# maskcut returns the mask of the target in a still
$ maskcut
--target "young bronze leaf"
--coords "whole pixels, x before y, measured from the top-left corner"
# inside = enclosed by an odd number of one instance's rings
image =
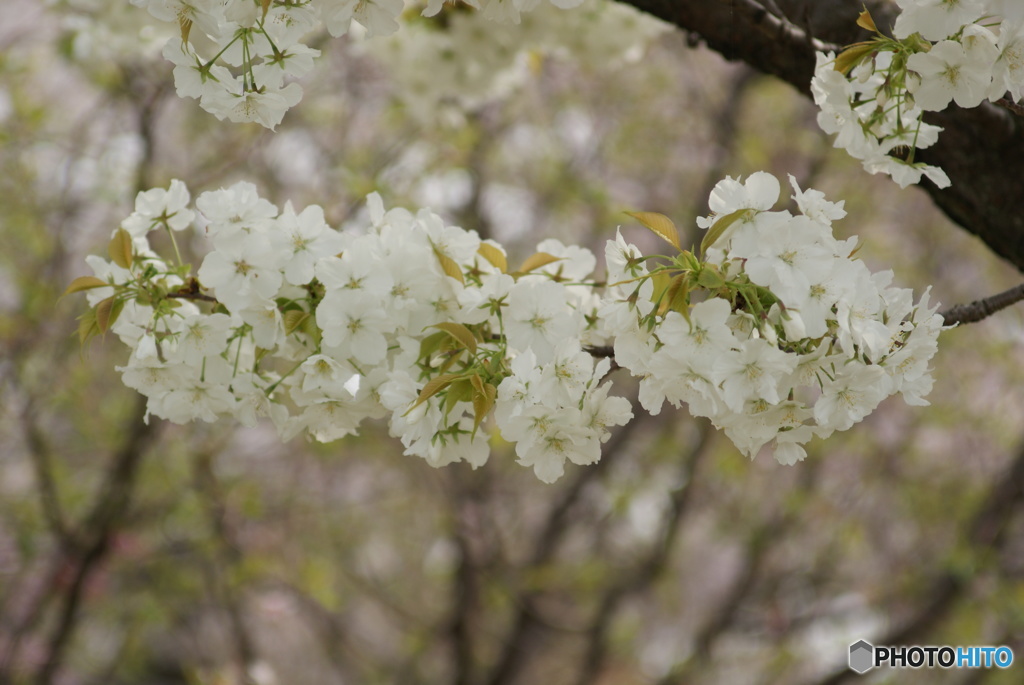
[[[79,318],[78,334],[80,345],[84,346],[86,342],[100,332],[97,324],[96,309],[90,309]]]
[[[483,392],[484,384],[483,377],[479,373],[475,373],[470,377],[470,381],[473,387],[476,392]]]
[[[132,261],[133,248],[131,235],[125,230],[120,227],[108,243],[108,253],[111,259],[116,265],[126,269],[130,268]]]
[[[478,390],[473,394],[474,419],[473,434],[475,434],[479,426],[490,412],[494,405],[497,391],[496,387],[488,383],[482,385],[482,390]]]
[[[856,22],[857,25],[869,31],[876,33],[878,32],[877,28],[869,11],[865,8],[859,16]]]
[[[465,284],[465,280],[461,269],[456,262],[439,251],[435,250],[437,256],[445,274],[459,281],[460,283]]]
[[[114,325],[124,308],[125,304],[125,300],[122,298],[117,298],[111,307],[106,324],[107,330]]]
[[[835,60],[834,69],[839,72],[845,75],[867,57],[876,51],[876,46],[874,41],[854,43],[838,55]]]
[[[671,310],[679,312],[688,311],[689,304],[688,295],[689,290],[688,285],[688,274],[683,273],[676,276],[672,279],[663,302],[666,306],[667,310]]]
[[[452,411],[458,402],[463,401],[471,400],[473,393],[473,387],[470,381],[464,377],[451,383],[448,387],[444,402],[444,412],[446,416]]]
[[[294,309],[284,312],[282,318],[284,327],[286,334],[290,334],[300,327],[309,314],[301,310]]]
[[[481,243],[477,252],[502,273],[507,273],[507,261],[506,257],[502,251],[496,247],[488,243]]]
[[[78,292],[101,287],[109,286],[110,284],[94,276],[82,276],[74,279],[64,292],[62,297]]]
[[[475,355],[477,347],[477,341],[474,335],[467,327],[462,324],[451,322],[441,322],[430,327],[441,329],[457,341],[465,348]]]
[[[671,278],[665,271],[655,271],[650,277],[653,285],[651,297],[652,302],[658,302],[666,291],[666,289],[670,286]]]
[[[681,249],[678,232],[674,224],[670,218],[660,213],[648,212],[624,212],[638,221],[643,225],[678,249]]]
[[[557,261],[563,259],[544,252],[537,252],[526,259],[518,269],[518,273],[525,274]]]
[[[443,331],[437,331],[437,332],[426,336],[422,339],[420,344],[419,361],[425,361],[430,360],[437,352],[441,351],[442,344],[446,342],[451,342],[451,337]]]
[[[95,319],[98,330],[103,334],[107,331],[111,322],[115,300],[114,295],[99,302],[95,307]]]
[[[458,374],[442,374],[429,381],[420,392],[416,400],[403,415],[404,416],[448,386],[461,376]]]
[[[322,338],[322,334],[316,322],[315,315],[308,313],[301,321],[300,326],[303,332],[308,336],[315,346],[319,347]]]
[[[703,255],[707,249],[713,246],[716,241],[720,238],[729,227],[739,219],[748,215],[753,210],[747,209],[740,209],[721,217],[708,229],[701,243],[700,250]]]

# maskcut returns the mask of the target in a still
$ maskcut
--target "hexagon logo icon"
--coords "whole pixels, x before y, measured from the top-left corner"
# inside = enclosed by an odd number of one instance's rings
[[[849,650],[849,667],[858,674],[862,674],[873,668],[873,653],[874,649],[873,645],[864,640],[860,640],[850,645]]]

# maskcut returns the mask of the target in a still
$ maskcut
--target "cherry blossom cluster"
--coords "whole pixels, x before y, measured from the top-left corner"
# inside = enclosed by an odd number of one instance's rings
[[[743,184],[730,178],[719,183],[711,197],[701,257],[681,248],[674,225],[661,214],[632,215],[674,246],[673,254],[647,258],[619,235],[606,246],[607,282],[592,280],[597,258],[588,250],[548,239],[516,270],[499,244],[447,223],[431,211],[386,210],[377,194],[368,196],[369,224],[341,232],[328,225],[320,206],[277,208],[244,182],[192,198],[182,181],[138,194],[134,211],[113,233],[106,258],[89,256],[94,275],[75,279],[67,292],[86,291],[91,308],[80,320],[81,339],[112,331],[132,350],[120,370],[125,384],[148,397],[148,414],[179,423],[233,418],[250,427],[266,416],[285,441],[302,432],[323,442],[356,433],[364,418],[384,418],[407,452],[437,466],[464,460],[475,467],[486,462],[495,433],[514,443],[518,461],[547,483],[561,477],[566,463],[596,463],[611,429],[632,419],[630,401],[610,394],[612,361],[640,378],[640,403],[657,414],[665,400],[712,419],[751,458],[768,442],[783,464],[801,460],[807,439],[851,428],[890,394],[901,393],[910,404],[921,404],[932,383],[928,368],[943,321],[924,297],[915,305],[909,290],[890,287],[891,272],[873,274],[852,256],[856,240],[837,241],[830,225],[845,212],[817,191],[794,188],[799,214],[773,210],[781,190],[775,177],[757,172]],[[181,259],[178,242],[186,230],[207,248],[197,272]],[[151,247],[158,237],[175,256],[163,258]]]
[[[125,384],[148,397],[148,413],[177,423],[233,417],[248,427],[268,416],[284,440],[304,431],[321,442],[355,433],[363,419],[390,416],[390,429],[410,453],[438,466],[461,460],[479,467],[490,452],[490,416],[506,438],[515,441],[518,458],[547,482],[561,476],[566,459],[579,464],[596,462],[610,429],[632,417],[629,401],[609,395],[610,383],[602,383],[611,363],[584,352],[584,345],[603,342],[591,328],[598,301],[584,281],[597,261],[589,251],[549,240],[518,270],[510,273],[503,248],[458,227],[448,226],[430,211],[385,210],[378,195],[368,197],[371,225],[360,234],[338,232],[326,224],[321,207],[277,209],[246,182],[200,195],[191,210],[186,185],[176,180],[168,187],[139,194],[134,212],[112,236],[109,260],[89,257],[95,276],[78,279],[70,290],[87,290],[92,308],[79,329],[84,338],[109,329],[133,350],[127,364],[120,368]],[[211,247],[194,276],[179,258],[166,261],[152,251],[148,234],[156,230],[174,236],[195,224]]]
[[[729,178],[717,184],[710,198],[712,214],[697,221],[706,230],[703,262],[685,249],[651,267],[636,248],[619,237],[606,247],[610,289],[599,313],[606,334],[614,337],[615,361],[640,379],[640,402],[649,413],[658,414],[666,400],[675,406],[685,402],[693,415],[709,417],[751,459],[769,443],[778,461],[789,465],[806,457],[803,445],[814,436],[827,437],[860,421],[888,396],[900,393],[909,404],[921,406],[933,383],[927,364],[936,351],[943,320],[925,294],[915,306],[910,290],[891,287],[892,271],[872,273],[862,261],[852,257],[858,239],[836,240],[830,223],[846,215],[841,203],[828,202],[818,190],[802,191],[791,177],[798,214],[771,210],[778,200],[781,186],[775,177],[760,171],[743,182]],[[678,247],[673,226],[658,215],[638,217]],[[699,302],[689,295],[697,289],[704,292]]]
[[[356,26],[358,32],[367,37],[389,35],[398,30],[400,16],[406,7],[403,0],[132,0],[133,4],[145,8],[154,18],[180,26],[180,36],[168,40],[163,50],[164,57],[173,63],[175,84],[178,96],[198,99],[201,107],[219,118],[237,122],[257,122],[272,130],[280,123],[286,111],[300,101],[303,89],[292,80],[308,73],[320,52],[302,42],[308,35],[323,27],[335,38],[347,34]],[[466,4],[492,20],[519,23],[521,14],[541,4],[541,0],[466,0]],[[434,16],[442,10],[443,0],[429,0],[423,11],[424,16]],[[563,9],[578,6],[584,0],[548,0],[553,5]]]
[[[810,89],[819,108],[818,123],[825,132],[837,135],[834,144],[862,162],[867,172],[889,174],[902,187],[919,182],[923,174],[941,188],[951,184],[943,169],[915,161],[914,151],[934,145],[942,128],[922,122],[924,111],[941,111],[953,102],[964,108],[976,107],[986,100],[1019,99],[1024,85],[1024,3],[1006,0],[897,0],[902,11],[895,21],[892,39],[880,33],[866,10],[857,24],[876,33],[875,39],[851,45],[841,53],[819,53]]]

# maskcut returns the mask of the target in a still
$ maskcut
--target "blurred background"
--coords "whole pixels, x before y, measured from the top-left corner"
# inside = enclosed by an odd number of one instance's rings
[[[495,25],[458,10],[428,22],[415,17],[392,39],[314,39],[323,56],[303,84],[305,96],[273,134],[255,124],[224,124],[177,95],[160,49],[173,30],[116,0],[6,1],[0,35],[0,684],[257,685],[407,683],[470,685],[744,683],[1021,683],[1021,669],[878,672],[859,677],[846,669],[848,644],[1010,645],[1024,660],[1024,323],[1019,308],[942,335],[930,407],[911,408],[892,398],[853,430],[810,444],[806,462],[783,468],[766,453],[750,462],[709,425],[678,410],[640,417],[611,437],[598,466],[572,467],[551,487],[515,463],[510,445],[497,445],[487,466],[434,469],[403,451],[382,424],[367,423],[360,436],[329,444],[279,440],[272,427],[142,422],[144,404],[115,371],[129,353],[112,335],[80,349],[75,332],[84,297],[57,298],[130,211],[137,191],[183,178],[194,196],[245,178],[276,204],[320,204],[336,228],[361,220],[365,193],[379,191],[388,206],[430,206],[451,221],[501,241],[521,260],[545,237],[588,246],[599,255],[619,225],[628,239],[652,250],[651,237],[622,211],[656,211],[672,216],[692,242],[710,190],[718,179],[765,170],[847,202],[839,237],[862,236],[861,256],[875,270],[893,268],[896,283],[953,306],[1011,287],[1021,277],[936,211],[922,192],[866,175],[816,128],[814,106],[790,88],[699,47],[685,35],[619,6],[588,0],[586,11],[537,10],[517,26]],[[617,391],[635,400],[636,387],[621,370]]]

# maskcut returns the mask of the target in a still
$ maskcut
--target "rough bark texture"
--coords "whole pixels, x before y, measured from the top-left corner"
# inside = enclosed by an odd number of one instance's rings
[[[624,2],[675,25],[730,60],[740,60],[761,71],[786,81],[808,96],[816,48],[843,46],[870,35],[855,25],[856,17],[866,3],[879,27],[890,26],[898,8],[882,0],[726,0],[623,0]],[[953,186],[941,190],[925,180],[921,185],[950,219],[977,236],[997,254],[1024,271],[1024,118],[985,102],[980,107],[964,111],[956,107],[929,116],[927,120],[944,128],[936,145],[917,154],[917,159],[944,168]]]

